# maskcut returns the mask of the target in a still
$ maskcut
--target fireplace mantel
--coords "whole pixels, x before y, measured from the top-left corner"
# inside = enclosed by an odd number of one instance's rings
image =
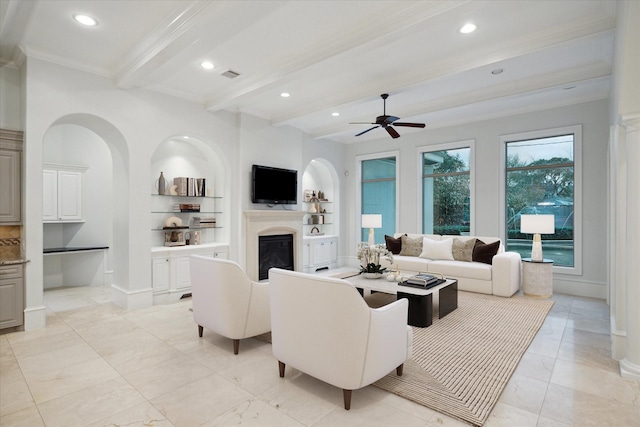
[[[303,218],[306,212],[297,210],[250,210],[243,212],[243,218],[245,241],[246,242],[245,251],[246,256],[245,263],[245,270],[251,279],[257,281],[259,276],[258,255],[259,246],[258,237],[266,235],[289,234],[293,234],[294,248],[294,265],[296,271],[302,271],[303,260],[302,258],[303,236]]]

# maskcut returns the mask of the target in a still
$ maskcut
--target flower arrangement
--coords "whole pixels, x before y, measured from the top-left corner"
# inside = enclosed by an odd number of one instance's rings
[[[386,258],[391,263],[393,263],[393,254],[387,249],[385,245],[376,245],[370,246],[366,243],[360,243],[358,247],[357,256],[361,263],[361,273],[384,273],[387,269],[382,267],[380,264],[380,260],[381,256]]]

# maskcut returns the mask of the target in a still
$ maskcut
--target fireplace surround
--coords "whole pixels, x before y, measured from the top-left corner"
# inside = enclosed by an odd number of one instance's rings
[[[255,281],[259,281],[259,236],[267,236],[291,234],[293,239],[293,266],[295,271],[302,271],[302,267],[303,227],[302,223],[305,212],[297,210],[296,211],[280,210],[251,210],[243,212],[243,227],[245,242],[244,248],[245,254],[245,270],[251,279]]]

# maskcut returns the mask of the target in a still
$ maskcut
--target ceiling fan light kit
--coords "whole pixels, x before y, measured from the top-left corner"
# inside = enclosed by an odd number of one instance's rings
[[[392,138],[399,138],[400,134],[391,126],[413,127],[418,128],[424,128],[426,124],[422,123],[398,122],[399,117],[386,115],[386,100],[389,95],[387,94],[382,94],[380,95],[383,100],[383,115],[377,116],[375,122],[371,123],[365,122],[353,122],[349,124],[369,124],[376,125],[368,129],[355,135],[356,137],[364,134],[376,128],[381,127],[387,131]]]

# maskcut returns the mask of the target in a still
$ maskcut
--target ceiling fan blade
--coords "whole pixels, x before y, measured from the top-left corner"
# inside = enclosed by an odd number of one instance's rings
[[[349,124],[368,124],[375,125],[378,123],[366,122],[349,122]]]
[[[416,123],[398,122],[394,122],[393,125],[396,126],[412,127],[419,128],[424,128],[426,124],[422,123]]]
[[[368,132],[379,127],[380,126],[376,126],[372,127],[366,130],[355,135],[356,137]]]
[[[387,131],[394,139],[400,137],[400,136],[397,131],[390,126],[386,126],[385,128]]]
[[[394,123],[395,121],[399,120],[399,117],[393,116],[381,116],[384,118],[383,121],[388,124]]]

